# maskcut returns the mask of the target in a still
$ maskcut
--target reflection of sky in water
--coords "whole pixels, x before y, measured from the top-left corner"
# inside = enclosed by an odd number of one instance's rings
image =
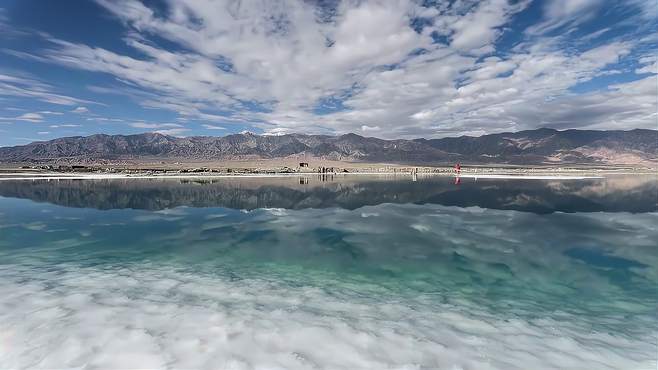
[[[0,367],[115,367],[312,368],[339,368],[546,369],[626,369],[655,367],[658,294],[658,213],[535,213],[472,207],[462,208],[442,205],[382,204],[350,209],[333,208],[297,210],[274,208],[245,211],[227,208],[176,208],[157,211],[114,209],[67,208],[17,199],[0,198],[0,337]]]
[[[654,176],[619,176],[603,179],[552,180],[548,181],[510,179],[464,179],[456,186],[453,178],[444,176],[420,176],[413,183],[408,176],[316,176],[300,177],[290,176],[280,178],[241,177],[217,179],[151,179],[137,181],[133,179],[93,180],[62,180],[0,181],[0,196],[28,199],[71,207],[106,209],[133,209],[164,210],[182,206],[199,207],[222,207],[238,209],[279,208],[293,209],[334,208],[357,209],[364,206],[391,203],[437,204],[449,206],[492,208],[538,213],[565,212],[658,212],[658,182]]]

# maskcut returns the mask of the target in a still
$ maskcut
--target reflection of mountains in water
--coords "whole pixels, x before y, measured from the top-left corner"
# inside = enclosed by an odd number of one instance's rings
[[[0,181],[0,196],[28,199],[70,207],[105,209],[121,209],[125,208],[155,210],[184,206],[197,207],[222,207],[238,209],[275,208],[297,209],[337,207],[351,209],[384,203],[397,203],[436,204],[465,207],[473,206],[538,213],[565,212],[657,212],[658,181],[651,177],[616,177],[605,179],[539,181],[535,180],[463,179],[458,186],[450,177],[420,177],[415,183],[406,177],[328,177],[311,176],[304,178],[238,178],[179,180],[170,179],[68,180]]]

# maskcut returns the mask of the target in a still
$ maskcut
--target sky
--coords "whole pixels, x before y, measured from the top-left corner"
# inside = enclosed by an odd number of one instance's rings
[[[453,0],[449,1],[379,0],[342,1],[336,0],[0,0],[0,146],[17,145],[64,136],[84,136],[98,133],[129,134],[153,131],[175,136],[222,135],[246,131],[262,134],[308,133],[337,135],[349,132],[383,138],[429,138],[485,134],[547,127],[558,129],[658,129],[658,0]]]

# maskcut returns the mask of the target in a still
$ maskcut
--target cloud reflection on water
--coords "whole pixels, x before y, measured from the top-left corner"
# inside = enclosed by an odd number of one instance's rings
[[[609,207],[610,212],[561,212],[556,208],[525,208],[523,212],[503,209],[508,203],[492,200],[489,207],[459,207],[436,204],[373,204],[397,194],[377,194],[374,189],[403,189],[401,184],[318,184],[316,190],[280,189],[254,200],[250,191],[262,191],[265,185],[158,183],[101,183],[93,199],[78,196],[96,188],[91,184],[68,183],[44,195],[39,184],[27,192],[36,200],[93,208],[73,208],[9,198],[0,198],[0,317],[0,363],[9,367],[120,366],[261,368],[273,364],[286,368],[369,368],[608,369],[649,367],[655,359],[656,324],[654,311],[658,304],[658,213],[617,212],[627,199],[643,200],[651,197],[626,188],[616,196],[613,187],[590,183],[535,184],[546,203],[565,192],[586,193],[590,201],[577,203]],[[170,204],[186,204],[198,194],[208,195],[206,207],[181,207],[159,211],[123,209],[152,192],[174,195]],[[482,182],[469,191],[502,199],[501,194],[531,194],[531,186]],[[306,194],[290,207],[250,209],[249,205],[278,204],[281,194]],[[441,184],[430,182],[407,193],[420,197],[436,194],[417,194],[418,189],[445,191]],[[641,182],[630,189],[654,189],[653,182]],[[232,195],[212,201],[211,197],[223,191]],[[398,203],[413,199],[401,190]],[[108,205],[122,205],[121,209],[100,210]],[[307,204],[320,204],[329,208],[306,208]],[[234,207],[214,208],[214,201]],[[332,196],[323,198],[326,185]],[[547,188],[560,190],[546,196]],[[126,189],[134,185],[137,196]],[[127,356],[110,355],[119,351]]]

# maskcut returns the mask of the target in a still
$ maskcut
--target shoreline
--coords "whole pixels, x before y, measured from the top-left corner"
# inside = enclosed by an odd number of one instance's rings
[[[43,180],[101,180],[124,179],[210,179],[233,178],[291,178],[330,177],[336,179],[363,176],[408,177],[412,178],[434,176],[482,179],[568,180],[591,179],[621,175],[642,176],[658,175],[658,170],[647,167],[553,166],[506,166],[486,165],[462,167],[458,175],[452,166],[404,166],[381,163],[341,163],[335,162],[313,163],[295,167],[293,163],[273,161],[266,163],[255,162],[203,163],[180,165],[165,165],[159,166],[151,165],[112,167],[86,166],[19,166],[0,163],[0,181]]]
[[[0,177],[0,181],[73,180],[104,180],[127,179],[208,179],[235,178],[286,178],[319,176],[346,177],[358,176],[415,177],[441,177],[487,179],[513,179],[536,180],[577,180],[606,178],[605,174],[594,174],[582,172],[584,173],[536,174],[526,174],[464,173],[460,174],[440,172],[419,173],[415,174],[406,172],[361,172],[335,173],[277,173],[271,174],[263,173],[225,174],[166,174],[162,175],[142,174],[78,174],[74,173],[56,174],[33,174],[7,173],[8,177]],[[609,175],[621,175],[629,173],[610,173]],[[632,173],[639,175],[649,175],[649,173]]]

